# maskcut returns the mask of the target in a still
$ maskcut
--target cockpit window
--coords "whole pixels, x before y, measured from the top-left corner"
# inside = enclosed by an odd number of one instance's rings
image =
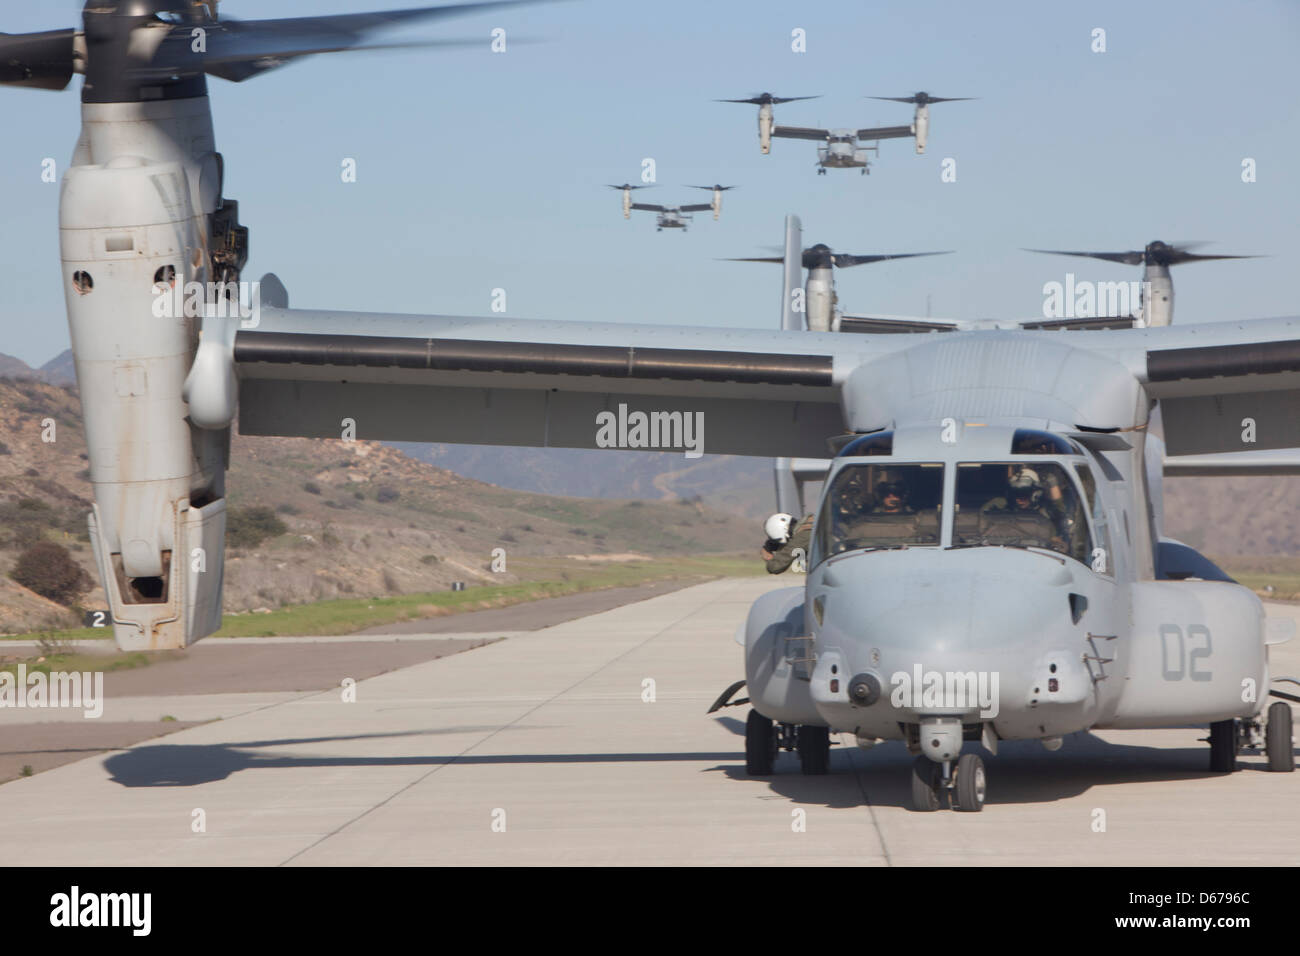
[[[1086,563],[1091,550],[1087,520],[1074,484],[1063,467],[1055,462],[962,463],[958,465],[956,489],[956,509],[952,541],[954,547],[1005,546],[1049,549]]]
[[[824,495],[822,507],[816,524],[813,563],[842,552],[859,549],[938,545],[940,541],[940,508],[943,492],[943,464],[865,464],[847,465],[838,471]]]
[[[1027,429],[1018,429],[1013,433],[1011,455],[1075,455],[1080,453],[1066,438],[1046,431]]]
[[[838,453],[836,457],[888,456],[892,454],[893,438],[893,431],[885,431],[866,435],[853,439]]]

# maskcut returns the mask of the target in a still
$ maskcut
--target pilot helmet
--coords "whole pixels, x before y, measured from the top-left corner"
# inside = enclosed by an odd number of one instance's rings
[[[896,495],[903,503],[908,500],[910,490],[907,483],[898,474],[891,472],[885,472],[881,476],[875,488],[876,499],[879,504],[883,504],[887,496]]]
[[[1017,469],[1010,479],[1009,484],[1014,498],[1028,497],[1033,507],[1039,505],[1043,492],[1043,485],[1038,473],[1033,468],[1022,467]]]
[[[777,513],[769,517],[764,524],[764,532],[768,539],[784,543],[790,536],[791,526],[794,520],[792,515],[784,513]]]

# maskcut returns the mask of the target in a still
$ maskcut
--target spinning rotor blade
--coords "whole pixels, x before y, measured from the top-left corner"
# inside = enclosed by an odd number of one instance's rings
[[[498,0],[486,2],[364,13],[253,21],[226,19],[206,24],[206,52],[193,53],[190,23],[174,27],[144,69],[154,75],[199,70],[238,82],[280,66],[293,59],[314,54],[352,50],[474,45],[483,42],[470,40],[427,41],[410,43],[366,44],[367,35],[375,30],[471,14],[530,0]]]
[[[934,97],[922,91],[907,97],[887,97],[873,96],[865,97],[878,100],[909,103],[919,106],[924,106],[932,103],[973,100],[979,98],[963,97],[958,98],[944,97]]]
[[[757,105],[771,105],[803,100],[807,100],[820,97],[821,95],[793,97],[778,97],[765,92],[748,98],[738,99],[719,99],[714,101],[719,102],[742,103]]]
[[[54,90],[65,88],[75,71],[88,74],[84,99],[89,102],[117,102],[160,98],[157,91],[142,92],[139,87],[156,83],[173,86],[198,81],[205,73],[238,82],[283,65],[295,58],[321,53],[363,49],[395,49],[478,45],[483,40],[434,40],[403,43],[366,43],[370,32],[427,20],[438,20],[543,0],[501,0],[365,13],[249,21],[216,18],[213,3],[200,4],[187,0],[87,0],[83,13],[85,32],[65,30],[17,35],[0,34],[0,83]]]
[[[49,90],[62,90],[68,85],[75,70],[76,31],[67,29],[36,33],[13,35],[0,33],[0,84]]]
[[[951,251],[941,251],[939,252],[928,252],[900,254],[853,255],[837,253],[831,253],[833,264],[837,267],[848,267],[888,260],[924,256],[951,254]]]
[[[1233,259],[1255,258],[1258,256],[1249,256],[1214,254],[1198,254],[1188,251],[1206,244],[1202,242],[1188,242],[1173,244],[1157,240],[1150,243],[1142,250],[1132,250],[1124,252],[1099,252],[1031,249],[1025,250],[1041,253],[1087,257],[1130,265],[1146,264],[1150,265],[1169,266],[1188,262]]]
[[[706,186],[692,185],[687,187],[713,191],[725,191],[737,188],[736,186],[730,186],[718,185]]]

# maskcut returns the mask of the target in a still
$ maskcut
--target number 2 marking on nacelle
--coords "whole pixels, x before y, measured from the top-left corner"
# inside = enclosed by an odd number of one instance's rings
[[[1182,628],[1175,624],[1164,624],[1159,628],[1162,647],[1162,676],[1167,681],[1179,681],[1188,676],[1194,681],[1211,681],[1213,672],[1207,667],[1199,669],[1197,663],[1212,656],[1211,632],[1205,625],[1188,625],[1185,636]],[[1203,642],[1203,646],[1196,645]]]

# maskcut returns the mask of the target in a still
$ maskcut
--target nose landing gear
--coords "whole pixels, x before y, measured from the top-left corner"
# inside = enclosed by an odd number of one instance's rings
[[[925,756],[917,757],[913,765],[911,783],[913,810],[927,812],[940,809],[944,793],[949,795],[951,809],[967,812],[981,812],[986,798],[986,774],[982,757],[971,752],[960,756],[954,769],[952,761],[937,762]]]

